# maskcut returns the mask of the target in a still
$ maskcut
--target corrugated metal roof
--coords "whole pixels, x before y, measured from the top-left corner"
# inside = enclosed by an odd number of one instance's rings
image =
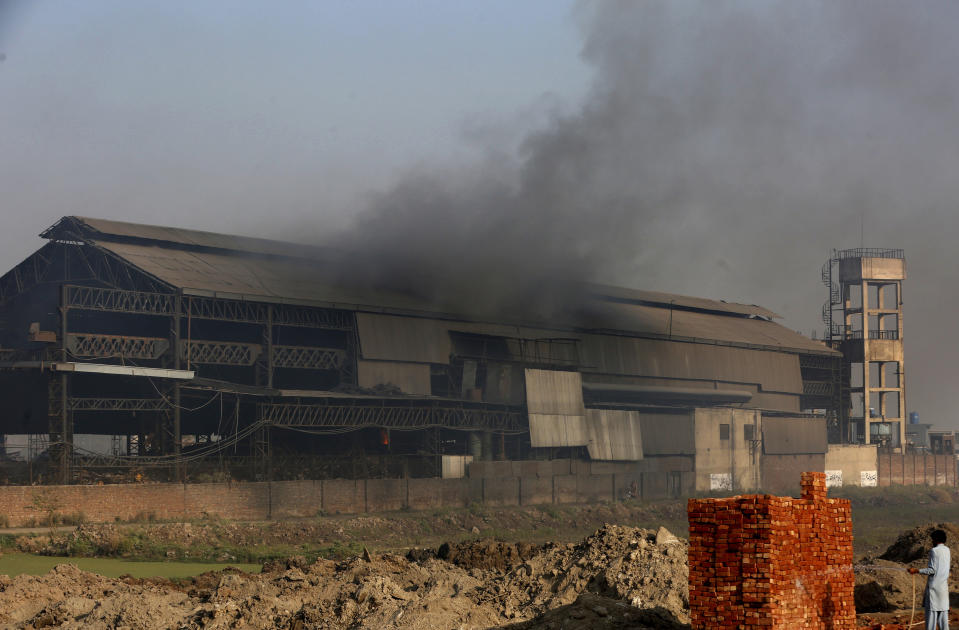
[[[824,419],[798,418],[784,418],[764,417],[762,421],[763,443],[763,452],[771,455],[823,453],[827,452],[827,433]]]
[[[222,252],[177,250],[153,245],[102,241],[94,241],[95,245],[121,257],[166,284],[183,289],[185,294],[202,295],[232,299],[287,302],[347,308],[422,310],[422,303],[411,297],[385,291],[372,296],[361,291],[352,291],[331,281],[320,264],[312,265],[300,259],[254,257]]]
[[[597,304],[591,313],[590,325],[598,329],[634,331],[680,340],[712,339],[735,343],[781,348],[799,349],[820,353],[832,353],[830,349],[821,342],[812,340],[781,325],[767,320],[748,317],[718,315],[710,313],[690,311],[644,305],[607,302]]]
[[[598,409],[589,409],[586,413],[586,424],[589,441],[587,448],[591,459],[602,460],[635,461],[643,459],[640,413],[636,411],[629,411]]]
[[[329,255],[327,250],[306,245],[266,239],[162,226],[147,225],[120,221],[75,216],[64,218],[42,234],[47,237],[56,235],[58,231],[68,231],[77,230],[84,238],[97,241],[121,240],[150,241],[160,244],[172,244],[195,247],[229,250],[240,252],[284,257],[325,258]]]
[[[52,238],[77,237],[115,254],[161,281],[190,295],[204,295],[234,299],[296,303],[380,312],[439,315],[432,306],[413,296],[388,291],[345,287],[328,274],[329,251],[270,240],[82,217],[65,217],[43,235]],[[582,330],[584,326],[597,332],[619,332],[636,335],[753,346],[812,353],[837,354],[825,346],[766,319],[777,315],[761,307],[655,292],[590,285],[598,299],[590,305],[587,321],[556,321],[554,332],[539,336],[555,336],[555,330]],[[500,329],[521,330],[515,326],[492,324],[474,324],[470,327],[488,326]],[[506,336],[524,337],[530,334],[514,333]]]

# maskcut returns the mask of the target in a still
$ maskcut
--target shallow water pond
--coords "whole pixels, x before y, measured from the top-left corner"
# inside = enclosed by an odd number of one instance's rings
[[[261,564],[233,563],[169,562],[143,561],[135,561],[111,558],[54,557],[20,553],[4,553],[0,558],[0,574],[13,576],[21,574],[40,575],[46,573],[56,565],[65,563],[74,564],[84,571],[94,572],[107,577],[117,577],[128,574],[136,578],[153,577],[178,578],[194,576],[205,572],[233,567],[240,569],[246,572],[257,573],[261,571]]]

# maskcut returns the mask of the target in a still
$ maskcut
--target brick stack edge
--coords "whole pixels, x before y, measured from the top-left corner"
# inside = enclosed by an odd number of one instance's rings
[[[819,629],[843,630],[855,628],[854,589],[851,506],[848,500],[827,498],[824,472],[806,472],[801,475],[801,499],[768,495],[746,495],[715,499],[689,499],[688,506],[690,538],[689,561],[689,593],[692,629],[697,630],[736,628]]]

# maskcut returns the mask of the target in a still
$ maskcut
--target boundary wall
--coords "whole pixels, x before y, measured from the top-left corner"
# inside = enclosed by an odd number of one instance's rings
[[[957,461],[955,455],[949,454],[908,453],[878,452],[878,486],[901,485],[942,485],[957,486]]]
[[[158,519],[191,519],[215,516],[228,519],[251,520],[315,516],[319,514],[382,512],[406,509],[421,510],[452,506],[464,507],[473,503],[494,506],[511,506],[612,501],[630,496],[650,500],[690,493],[694,480],[692,471],[649,471],[650,464],[557,460],[485,462],[471,465],[470,478],[347,479],[217,483],[159,483],[52,486],[0,486],[0,511],[13,527],[44,521],[51,514],[67,515],[82,513],[88,522],[109,522],[153,516]],[[690,461],[674,457],[668,466],[692,466]]]
[[[803,472],[801,499],[768,495],[745,495],[719,499],[689,499],[688,506],[690,537],[689,560],[689,596],[692,630],[711,630],[760,627],[775,630],[814,629],[853,630],[856,624],[854,589],[851,506],[848,500],[826,498],[826,474],[821,472]]]

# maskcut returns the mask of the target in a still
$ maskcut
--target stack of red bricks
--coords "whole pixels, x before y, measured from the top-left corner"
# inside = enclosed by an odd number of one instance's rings
[[[855,622],[851,505],[848,500],[826,498],[825,473],[802,473],[802,494],[800,499],[767,495],[747,495],[716,499],[690,499],[688,505],[690,537],[689,562],[689,588],[692,628],[696,630],[735,628],[806,629],[853,629]]]

